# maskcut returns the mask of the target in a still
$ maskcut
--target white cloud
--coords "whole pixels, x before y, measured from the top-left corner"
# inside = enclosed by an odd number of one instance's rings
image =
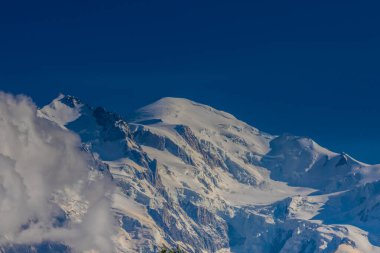
[[[111,184],[106,178],[94,170],[90,170],[92,163],[91,157],[79,149],[80,141],[77,136],[57,126],[48,120],[38,117],[36,107],[28,97],[0,93],[0,215],[1,219],[0,234],[0,245],[15,244],[32,244],[44,241],[55,241],[63,243],[73,248],[74,252],[114,252],[111,237],[114,232],[114,222],[110,209]],[[57,217],[63,215],[63,209],[70,219],[57,227]]]

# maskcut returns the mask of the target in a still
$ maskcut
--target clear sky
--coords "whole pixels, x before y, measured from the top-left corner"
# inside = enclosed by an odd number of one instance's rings
[[[184,97],[224,110],[260,129],[275,134],[287,133],[310,136],[323,145],[337,152],[344,151],[365,162],[380,164],[380,1],[270,1],[208,0],[197,1],[187,0],[163,1],[152,0],[88,1],[23,1],[2,1],[0,9],[0,89],[30,95],[40,106],[48,102],[60,92],[75,95],[94,105],[101,105],[127,116],[135,109],[165,96]]]

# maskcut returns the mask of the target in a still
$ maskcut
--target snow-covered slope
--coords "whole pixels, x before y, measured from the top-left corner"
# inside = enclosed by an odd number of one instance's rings
[[[83,103],[77,98],[61,95],[50,104],[41,109],[39,115],[79,134],[83,142],[83,147],[97,159],[100,167],[110,171],[117,187],[114,197],[114,212],[120,223],[119,235],[115,242],[118,252],[156,252],[158,247],[164,245],[179,245],[189,252],[271,252],[380,252],[379,205],[380,198],[379,183],[380,167],[360,163],[346,154],[338,154],[327,150],[308,138],[287,135],[275,136],[260,131],[229,114],[186,99],[164,98],[137,111],[132,121],[127,123],[121,117],[102,108],[94,108]]]

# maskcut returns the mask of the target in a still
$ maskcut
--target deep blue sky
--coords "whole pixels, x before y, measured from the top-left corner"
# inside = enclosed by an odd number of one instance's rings
[[[0,9],[0,89],[30,95],[41,106],[61,92],[75,95],[94,105],[100,105],[126,115],[135,109],[165,96],[184,97],[222,109],[267,132],[278,134],[285,132],[310,136],[323,145],[335,151],[344,151],[361,160],[370,163],[380,163],[380,1],[225,1],[221,0],[199,1],[183,0],[169,1],[146,0],[100,1],[22,1],[2,1]]]

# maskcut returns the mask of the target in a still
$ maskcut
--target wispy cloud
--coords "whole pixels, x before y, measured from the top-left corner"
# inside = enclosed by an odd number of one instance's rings
[[[94,165],[90,156],[80,150],[80,141],[77,136],[57,126],[48,120],[37,117],[37,108],[29,98],[24,96],[15,96],[0,92],[0,215],[1,219],[0,234],[0,246],[11,244],[34,244],[46,241],[53,241],[65,244],[72,248],[74,252],[114,252],[111,237],[114,232],[114,223],[110,207],[111,182],[105,176],[90,167]]]

